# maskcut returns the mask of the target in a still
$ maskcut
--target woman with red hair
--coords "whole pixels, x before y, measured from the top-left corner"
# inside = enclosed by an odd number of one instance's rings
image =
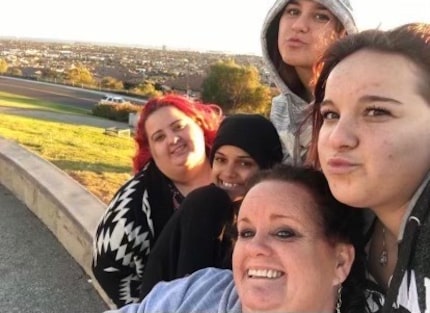
[[[135,176],[123,185],[115,195],[97,228],[94,245],[93,264],[93,272],[98,281],[107,294],[117,306],[139,301],[140,276],[149,253],[163,227],[187,194],[196,188],[210,183],[211,168],[208,155],[222,116],[222,109],[215,105],[196,102],[177,95],[169,95],[151,99],[142,110],[138,124],[135,140],[137,145],[133,163]]]

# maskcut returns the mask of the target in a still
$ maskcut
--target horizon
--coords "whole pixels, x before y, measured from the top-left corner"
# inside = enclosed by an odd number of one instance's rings
[[[235,52],[216,50],[198,50],[190,48],[171,47],[166,45],[160,46],[155,46],[139,44],[122,43],[108,42],[86,41],[82,40],[64,39],[38,38],[28,37],[6,36],[0,36],[0,41],[7,40],[23,41],[32,42],[48,43],[65,44],[80,44],[101,46],[108,47],[135,48],[153,50],[158,50],[179,51],[189,52],[206,53],[222,54],[235,55],[244,55],[255,56],[262,57],[258,54]]]
[[[62,3],[52,0],[16,0],[4,4],[4,12],[15,12],[19,14],[5,14],[0,21],[0,38],[26,38],[38,40],[77,42],[118,46],[167,48],[173,50],[228,53],[261,56],[260,39],[260,31],[266,14],[276,0],[258,0],[251,2],[244,0],[219,0],[215,2],[202,0],[162,0],[143,2],[136,0],[123,0],[120,6],[114,6],[100,0],[87,1],[83,0]],[[359,30],[371,28],[390,28],[409,22],[430,22],[430,0],[398,0],[394,2],[389,0],[351,0]],[[386,13],[381,17],[381,11]]]

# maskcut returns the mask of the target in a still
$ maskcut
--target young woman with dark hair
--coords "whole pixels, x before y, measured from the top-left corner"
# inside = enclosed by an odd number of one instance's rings
[[[309,160],[315,166],[321,168],[327,178],[332,192],[338,200],[352,206],[369,208],[374,214],[374,222],[369,232],[368,255],[368,272],[386,293],[384,312],[426,312],[430,306],[430,256],[428,247],[430,237],[430,24],[415,23],[404,25],[389,31],[371,30],[345,38],[331,46],[322,59],[320,65],[320,75],[316,85],[313,115],[313,137]]]

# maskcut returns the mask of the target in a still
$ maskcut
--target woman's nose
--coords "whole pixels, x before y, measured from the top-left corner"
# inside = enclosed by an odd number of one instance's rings
[[[301,32],[308,32],[310,28],[309,24],[309,20],[307,16],[303,15],[299,15],[295,20],[296,21],[292,24],[292,28],[294,31]]]
[[[268,238],[261,235],[256,234],[253,238],[249,240],[247,248],[248,253],[253,256],[266,256],[271,254],[272,249],[271,249],[269,244],[268,243]]]
[[[236,174],[236,170],[235,166],[233,162],[228,162],[223,168],[223,175],[227,176],[228,177],[234,177]]]
[[[357,136],[358,126],[354,121],[348,120],[339,119],[339,121],[333,127],[328,138],[330,145],[331,145],[338,150],[347,149],[356,147],[359,141]]]
[[[169,143],[174,144],[178,143],[180,140],[180,136],[177,134],[172,132],[168,134],[169,142]]]

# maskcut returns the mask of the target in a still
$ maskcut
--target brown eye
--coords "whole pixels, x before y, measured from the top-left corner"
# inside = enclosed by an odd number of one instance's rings
[[[289,8],[291,9],[288,9],[285,11],[287,15],[293,16],[297,16],[301,13],[300,12],[299,10],[294,8]]]
[[[321,114],[324,120],[332,120],[340,118],[338,117],[340,116],[336,113],[332,111],[327,110],[325,111],[321,111]]]
[[[381,108],[375,107],[371,107],[373,108],[367,108],[366,110],[366,114],[369,116],[383,116],[390,115],[390,112],[388,110]]]
[[[315,20],[319,21],[320,22],[326,23],[330,21],[331,20],[330,16],[329,16],[326,14],[321,13],[317,13],[316,15],[315,13]]]

